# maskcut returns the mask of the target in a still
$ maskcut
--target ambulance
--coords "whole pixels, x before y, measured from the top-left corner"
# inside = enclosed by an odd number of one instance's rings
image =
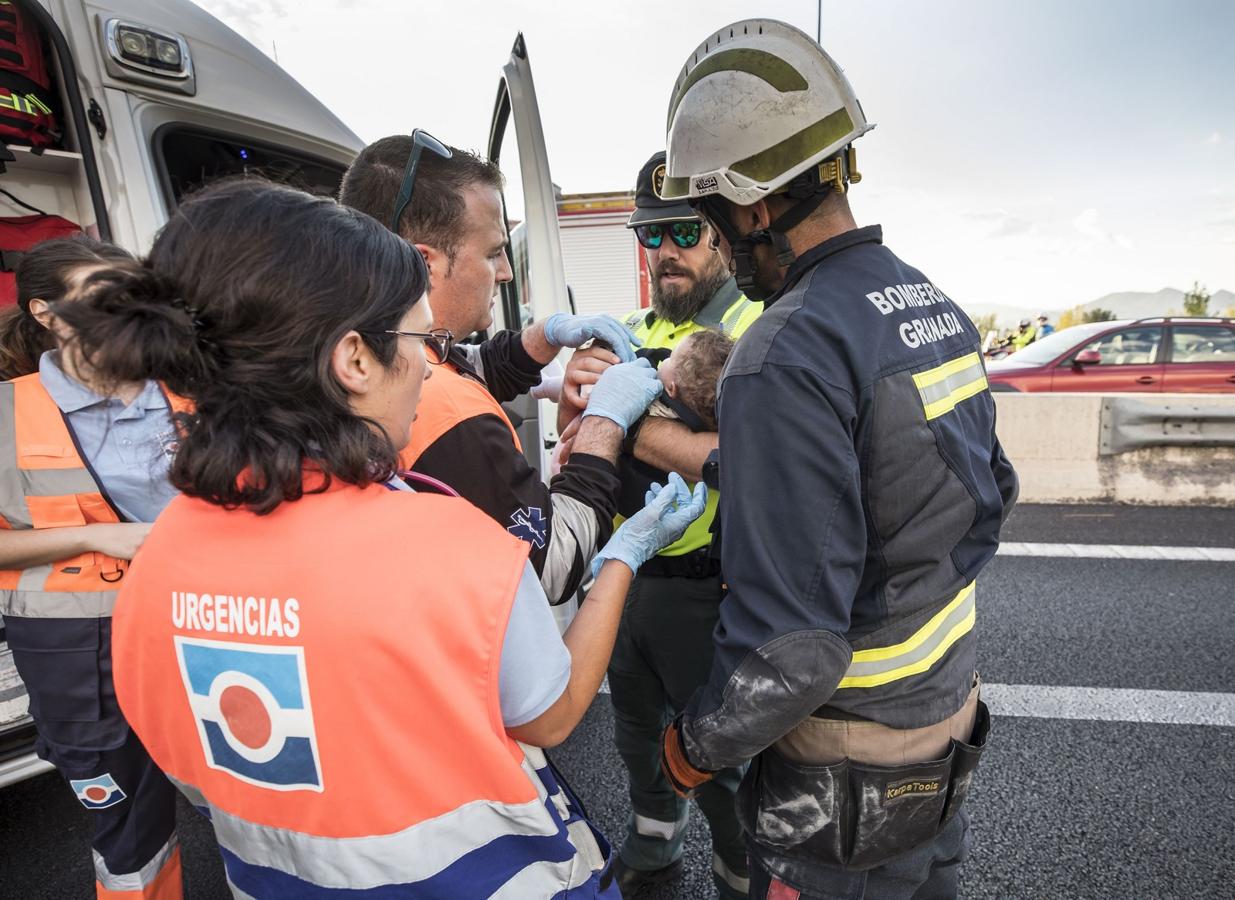
[[[42,53],[39,77],[47,86],[0,90],[0,301],[11,300],[12,270],[34,236],[73,226],[142,254],[182,198],[218,178],[253,172],[322,195],[336,195],[344,171],[364,143],[336,115],[259,50],[202,9],[183,0],[0,0],[0,85],[19,83],[3,81],[6,35],[12,34],[17,50]],[[505,286],[495,312],[495,328],[513,327],[571,308],[563,267],[554,194],[525,43],[520,35],[501,73],[490,125],[489,155],[507,174],[506,202],[516,282]],[[24,689],[13,666],[0,619],[0,788],[51,769],[33,753],[35,734]],[[524,398],[507,408],[533,465],[545,472],[555,418],[551,403]],[[11,122],[36,122],[23,136]],[[409,133],[417,121],[391,127]]]

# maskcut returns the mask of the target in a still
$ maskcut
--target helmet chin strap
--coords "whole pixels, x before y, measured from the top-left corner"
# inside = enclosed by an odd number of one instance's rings
[[[761,243],[774,247],[778,266],[785,268],[792,265],[796,257],[786,234],[817,209],[832,190],[846,193],[848,184],[860,181],[862,177],[857,170],[855,153],[851,144],[834,157],[800,174],[787,184],[779,196],[798,201],[765,228],[756,230],[746,235],[739,235],[725,214],[728,210],[716,199],[709,197],[694,202],[705,212],[708,219],[722,234],[731,248],[730,270],[740,290],[750,299],[758,301],[766,300],[772,293],[760,289],[755,282],[757,271],[753,248]]]
[[[757,271],[753,248],[761,244],[771,245],[775,251],[778,266],[783,268],[791,265],[796,257],[786,233],[801,222],[821,205],[827,194],[826,189],[801,199],[766,227],[740,236],[723,212],[714,208],[708,218],[720,231],[731,247],[730,269],[740,290],[750,299],[760,301],[767,299],[771,292],[762,290],[756,283]]]

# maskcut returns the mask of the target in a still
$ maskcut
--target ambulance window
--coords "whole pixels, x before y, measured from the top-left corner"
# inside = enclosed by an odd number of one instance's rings
[[[291,150],[262,143],[245,141],[242,137],[220,134],[173,125],[163,127],[155,133],[153,143],[166,199],[170,207],[177,205],[183,197],[218,179],[240,175],[258,175],[317,195],[336,196],[346,167]]]

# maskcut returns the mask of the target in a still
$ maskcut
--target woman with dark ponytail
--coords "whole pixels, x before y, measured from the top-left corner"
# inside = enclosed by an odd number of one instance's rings
[[[43,242],[24,254],[16,269],[17,304],[0,311],[0,380],[8,380],[37,371],[41,354],[56,347],[54,335],[41,321],[49,305],[65,298],[81,279],[111,263],[132,263],[134,258],[122,248],[93,239],[84,234]]]
[[[175,790],[154,765],[120,712],[112,682],[111,615],[119,582],[158,514],[176,492],[166,477],[176,436],[171,401],[156,381],[104,378],[81,357],[65,314],[93,291],[136,278],[141,268],[128,252],[83,236],[43,242],[25,254],[16,273],[19,300],[0,333],[0,359],[10,380],[0,384],[0,540],[0,607],[13,660],[29,692],[30,711],[38,730],[37,753],[57,766],[94,820],[94,865],[99,896],[177,898],[181,895],[179,854],[174,834]]]
[[[706,502],[677,479],[623,525],[597,558],[595,588],[563,638],[558,632],[525,544],[461,498],[413,491],[395,472],[430,366],[445,360],[452,336],[432,329],[426,264],[415,247],[362,213],[283,187],[246,180],[205,191],[182,205],[158,237],[142,270],[112,278],[56,312],[76,333],[76,349],[93,369],[120,384],[155,378],[194,403],[194,413],[181,417],[171,480],[181,492],[158,519],[120,587],[113,638],[116,690],[123,710],[159,767],[212,822],[234,894],[245,898],[422,897],[619,898],[604,844],[538,748],[563,741],[589,707],[603,678],[633,569],[682,533]],[[637,411],[652,399],[616,365],[595,385],[588,409]]]

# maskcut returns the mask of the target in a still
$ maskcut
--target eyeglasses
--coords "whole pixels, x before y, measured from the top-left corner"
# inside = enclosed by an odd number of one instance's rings
[[[428,360],[431,364],[440,365],[446,361],[454,344],[454,334],[448,329],[434,329],[428,332],[418,332],[394,330],[386,330],[382,333],[414,338],[422,340],[425,345]]]
[[[400,233],[399,222],[412,197],[418,164],[423,150],[427,149],[443,158],[452,158],[452,152],[443,144],[421,129],[414,129],[412,134],[413,146],[404,173],[400,190],[396,199],[390,230],[396,234]]]
[[[666,234],[678,248],[688,249],[695,247],[700,241],[703,223],[697,220],[657,224],[639,225],[634,229],[637,240],[646,249],[660,249]]]

